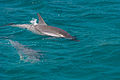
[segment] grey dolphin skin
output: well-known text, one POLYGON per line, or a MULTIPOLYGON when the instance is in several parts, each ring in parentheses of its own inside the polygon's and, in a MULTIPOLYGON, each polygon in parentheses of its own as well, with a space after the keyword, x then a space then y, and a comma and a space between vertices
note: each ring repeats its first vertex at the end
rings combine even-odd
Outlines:
POLYGON ((40 53, 37 51, 25 46, 26 45, 23 45, 16 41, 10 40, 9 39, 10 44, 16 49, 20 57, 20 60, 22 60, 26 62, 36 62, 40 61, 43 57, 42 55, 44 54, 40 53))
POLYGON ((35 25, 31 24, 12 24, 14 23, 8 24, 8 25, 16 27, 25 28, 37 34, 42 35, 50 36, 57 37, 65 38, 77 41, 75 37, 72 36, 67 32, 59 28, 50 26, 47 25, 42 18, 38 12, 37 14, 39 19, 39 23, 35 25))

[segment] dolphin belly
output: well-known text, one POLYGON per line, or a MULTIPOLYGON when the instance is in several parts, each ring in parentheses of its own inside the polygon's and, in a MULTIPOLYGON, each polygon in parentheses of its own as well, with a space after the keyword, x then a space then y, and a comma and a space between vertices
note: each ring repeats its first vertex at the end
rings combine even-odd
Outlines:
POLYGON ((58 34, 47 32, 41 32, 45 35, 56 37, 65 37, 61 34, 58 34))

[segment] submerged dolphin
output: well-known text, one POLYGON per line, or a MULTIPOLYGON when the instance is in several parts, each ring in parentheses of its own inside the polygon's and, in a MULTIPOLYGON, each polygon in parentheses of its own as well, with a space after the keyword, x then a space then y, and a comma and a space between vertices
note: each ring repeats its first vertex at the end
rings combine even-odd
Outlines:
MULTIPOLYGON (((39 19, 39 23, 37 24, 8 24, 8 25, 16 27, 25 28, 35 33, 40 35, 44 35, 56 37, 60 37, 69 39, 76 40, 76 38, 72 36, 67 32, 61 29, 56 27, 48 26, 42 18, 38 12, 37 14, 39 19)), ((33 23, 34 23, 34 22, 33 21, 33 23)))
POLYGON ((42 54, 37 51, 27 47, 24 45, 23 45, 16 41, 9 40, 10 44, 16 49, 20 57, 20 60, 22 60, 26 62, 36 62, 40 61, 43 57, 42 55, 44 54, 42 54))

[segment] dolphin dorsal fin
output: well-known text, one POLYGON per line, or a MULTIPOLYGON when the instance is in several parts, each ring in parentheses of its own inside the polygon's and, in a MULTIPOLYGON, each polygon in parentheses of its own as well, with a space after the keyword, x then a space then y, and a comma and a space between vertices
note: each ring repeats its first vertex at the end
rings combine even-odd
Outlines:
POLYGON ((39 13, 37 13, 39 20, 39 24, 46 25, 47 25, 42 18, 39 13))

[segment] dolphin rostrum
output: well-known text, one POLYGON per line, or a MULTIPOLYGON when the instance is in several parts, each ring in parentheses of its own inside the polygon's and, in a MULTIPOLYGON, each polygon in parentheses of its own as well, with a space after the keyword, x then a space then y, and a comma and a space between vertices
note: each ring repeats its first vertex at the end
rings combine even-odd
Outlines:
MULTIPOLYGON (((56 37, 67 38, 67 39, 76 40, 76 38, 72 36, 67 32, 61 29, 56 27, 48 26, 42 18, 38 12, 37 14, 39 19, 39 23, 37 24, 11 24, 13 23, 9 24, 8 25, 16 27, 25 28, 35 33, 40 35, 44 35, 56 37)), ((30 22, 33 23, 35 22, 30 22)))

